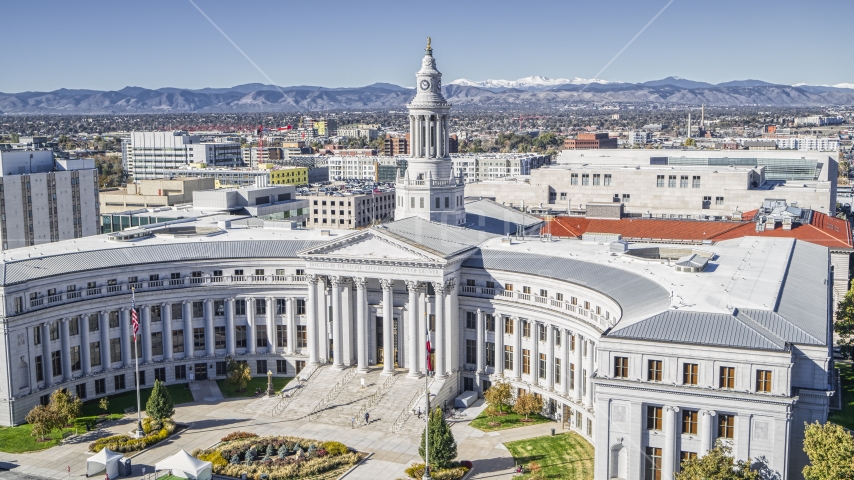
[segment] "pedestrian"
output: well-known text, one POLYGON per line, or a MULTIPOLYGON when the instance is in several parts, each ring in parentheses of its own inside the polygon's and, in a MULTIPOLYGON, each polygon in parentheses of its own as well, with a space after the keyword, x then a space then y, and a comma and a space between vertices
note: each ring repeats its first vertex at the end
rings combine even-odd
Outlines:
POLYGON ((417 413, 418 419, 420 419, 422 414, 422 412, 420 407, 419 405, 417 413))
POLYGON ((355 422, 355 417, 352 417, 351 420, 351 428, 354 428, 355 422))
POLYGON ((369 412, 366 411, 364 415, 366 425, 367 424, 369 424, 369 412))

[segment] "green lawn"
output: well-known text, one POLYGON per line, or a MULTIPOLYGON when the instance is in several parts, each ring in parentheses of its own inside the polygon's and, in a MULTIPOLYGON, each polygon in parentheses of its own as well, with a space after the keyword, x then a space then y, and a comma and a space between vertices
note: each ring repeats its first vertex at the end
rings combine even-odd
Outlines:
POLYGON ((842 411, 833 411, 829 417, 829 421, 850 429, 854 429, 854 366, 850 363, 837 362, 837 367, 840 371, 842 395, 842 411))
MULTIPOLYGON (((47 438, 51 438, 43 442, 38 441, 32 434, 32 427, 29 423, 14 427, 0 427, 0 451, 11 453, 17 453, 37 451, 46 449, 58 445, 63 435, 75 433, 75 431, 85 432, 85 423, 94 421, 97 417, 91 416, 78 418, 75 422, 74 427, 66 428, 61 431, 55 431, 47 438)), ((111 415, 111 419, 121 418, 121 415, 111 415)))
POLYGON ((525 417, 508 410, 506 414, 501 416, 490 417, 486 415, 486 409, 480 415, 470 422, 470 426, 485 432, 489 432, 533 425, 549 422, 553 420, 540 415, 528 415, 528 422, 523 422, 525 417), (488 424, 493 421, 501 423, 496 426, 488 424))
MULTIPOLYGON (((546 436, 512 442, 504 443, 516 462, 525 466, 527 472, 531 462, 535 461, 542 469, 542 478, 557 479, 592 480, 594 472, 594 447, 575 433, 570 432, 551 436, 546 436)), ((528 473, 519 478, 530 478, 532 474, 528 473)))
MULTIPOLYGON (((260 388, 262 392, 266 392, 267 386, 267 377, 252 377, 244 392, 237 392, 235 388, 224 379, 216 380, 221 392, 225 398, 232 398, 253 397, 257 388, 260 388)), ((294 377, 273 377, 272 380, 275 391, 279 393, 294 377)))
MULTIPOLYGON (((137 405, 136 394, 136 390, 130 390, 119 394, 108 396, 109 406, 108 413, 124 414, 125 409, 131 407, 135 409, 137 405)), ((187 388, 187 384, 174 384, 166 386, 175 405, 193 402, 192 392, 187 388)), ((95 416, 105 413, 99 406, 100 399, 84 402, 80 415, 89 416, 95 416)), ((143 412, 151 392, 152 388, 140 389, 140 398, 143 412)))

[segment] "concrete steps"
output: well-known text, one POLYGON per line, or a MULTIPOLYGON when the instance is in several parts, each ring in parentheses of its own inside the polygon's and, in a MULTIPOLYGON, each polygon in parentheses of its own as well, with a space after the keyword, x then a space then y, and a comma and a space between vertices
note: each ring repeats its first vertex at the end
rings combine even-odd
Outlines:
POLYGON ((328 366, 323 366, 302 386, 303 391, 299 393, 299 398, 290 403, 281 416, 285 419, 297 419, 307 417, 318 403, 326 396, 346 373, 346 371, 333 370, 328 366))

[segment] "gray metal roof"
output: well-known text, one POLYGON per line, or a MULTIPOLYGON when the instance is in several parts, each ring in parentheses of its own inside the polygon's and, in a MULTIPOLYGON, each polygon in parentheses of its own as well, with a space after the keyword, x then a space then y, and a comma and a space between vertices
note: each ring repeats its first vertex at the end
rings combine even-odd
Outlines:
POLYGON ((785 350, 785 344, 740 320, 737 316, 732 314, 669 310, 644 320, 631 324, 624 328, 609 332, 609 337, 649 340, 679 343, 737 347, 780 351, 785 350))
POLYGON ((614 299, 622 309, 622 321, 647 317, 667 309, 670 304, 669 292, 657 283, 638 274, 619 269, 577 259, 503 250, 482 249, 463 263, 463 267, 489 269, 530 274, 570 282, 596 290, 614 299))
POLYGON ((465 205, 466 211, 466 227, 477 230, 500 235, 507 235, 516 234, 518 225, 520 225, 527 231, 543 224, 543 220, 537 217, 500 204, 492 200, 486 199, 468 201, 465 205))
POLYGON ((490 239, 499 236, 491 233, 424 220, 419 217, 409 217, 404 219, 374 227, 390 235, 408 243, 425 248, 447 258, 455 256, 461 253, 472 249, 490 239))
POLYGON ((830 332, 828 322, 832 301, 831 287, 828 285, 830 258, 829 248, 804 241, 797 240, 790 256, 789 263, 775 310, 781 316, 823 344, 829 341, 830 332))
POLYGON ((689 267, 704 267, 708 262, 708 258, 696 254, 692 254, 679 258, 675 264, 676 266, 689 267))
POLYGON ((3 285, 12 285, 31 280, 69 273, 126 265, 165 263, 187 260, 235 258, 295 258, 298 251, 324 242, 317 241, 283 240, 242 240, 220 242, 214 241, 132 246, 70 253, 0 263, 0 277, 3 285))

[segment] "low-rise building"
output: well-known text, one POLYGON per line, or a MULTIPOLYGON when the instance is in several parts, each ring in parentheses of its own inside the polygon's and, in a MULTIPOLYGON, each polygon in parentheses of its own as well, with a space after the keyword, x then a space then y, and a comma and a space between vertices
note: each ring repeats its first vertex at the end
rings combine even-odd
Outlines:
POLYGON ((283 166, 270 163, 263 163, 254 168, 198 168, 202 166, 193 166, 189 168, 179 169, 169 172, 175 177, 191 177, 208 178, 214 180, 214 188, 226 188, 255 185, 258 178, 266 178, 270 184, 279 185, 308 185, 308 167, 294 166, 283 166))
POLYGON ((401 156, 410 154, 409 141, 410 143, 410 134, 406 133, 405 135, 397 134, 392 134, 388 133, 385 137, 384 141, 383 156, 401 156))
POLYGON ((599 132, 597 133, 579 133, 576 138, 571 138, 565 139, 563 148, 567 150, 610 149, 615 149, 619 146, 617 138, 610 138, 608 132, 599 132))
POLYGON ((647 144, 652 142, 652 131, 632 131, 628 133, 628 143, 633 145, 636 144, 647 144))
POLYGON ((191 163, 204 164, 210 166, 241 166, 243 161, 240 144, 235 142, 206 142, 198 135, 192 135, 185 131, 175 131, 173 132, 132 132, 129 145, 123 154, 123 159, 127 158, 128 173, 135 181, 162 178, 170 175, 171 170, 185 167, 191 163))
POLYGON ((142 208, 156 208, 191 203, 193 198, 193 191, 212 189, 216 186, 212 178, 189 177, 185 178, 145 180, 136 183, 131 183, 126 186, 102 191, 100 197, 100 214, 107 214, 142 208))
POLYGON ((550 163, 551 159, 549 155, 531 153, 519 154, 486 153, 482 154, 455 154, 451 155, 454 172, 457 176, 462 175, 466 182, 476 182, 494 180, 517 175, 529 175, 533 169, 539 168, 550 163))
POLYGON ((309 201, 309 216, 305 227, 314 228, 356 229, 368 227, 374 224, 394 221, 395 199, 394 191, 380 193, 346 196, 311 195, 306 197, 309 201))

